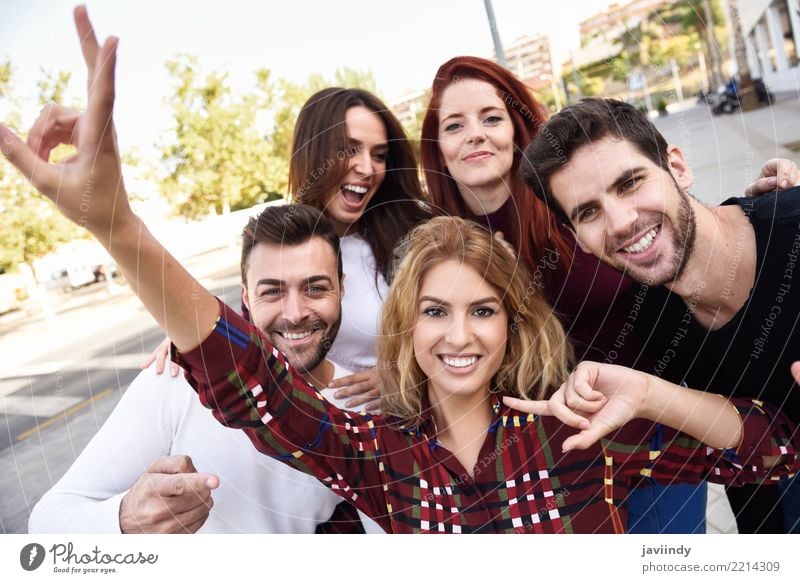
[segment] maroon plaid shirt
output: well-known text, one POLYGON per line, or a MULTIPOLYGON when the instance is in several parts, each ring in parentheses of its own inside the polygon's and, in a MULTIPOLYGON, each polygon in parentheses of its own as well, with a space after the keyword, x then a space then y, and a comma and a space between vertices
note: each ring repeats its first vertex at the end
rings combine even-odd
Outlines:
POLYGON ((561 452, 561 443, 576 431, 551 418, 516 413, 494 400, 492 421, 472 476, 437 439, 433 418, 427 413, 418 427, 407 426, 395 418, 342 411, 325 400, 254 327, 224 305, 213 333, 197 349, 176 357, 203 402, 224 425, 243 429, 260 451, 314 476, 375 520, 389 533, 442 532, 620 533, 626 530, 625 500, 630 489, 645 476, 665 483, 712 481, 730 484, 777 480, 791 475, 800 465, 796 443, 791 442, 795 427, 784 417, 758 401, 732 400, 743 419, 744 437, 738 450, 718 451, 672 429, 641 420, 634 421, 586 451, 561 452), (788 463, 772 469, 763 468, 761 456, 784 455, 788 463))

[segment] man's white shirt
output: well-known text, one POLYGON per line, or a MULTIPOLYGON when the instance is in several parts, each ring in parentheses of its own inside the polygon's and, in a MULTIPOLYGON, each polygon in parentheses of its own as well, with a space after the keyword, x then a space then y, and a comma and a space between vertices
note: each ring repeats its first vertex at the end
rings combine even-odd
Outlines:
MULTIPOLYGON (((329 518, 342 499, 315 479, 257 451, 243 431, 222 426, 201 403, 183 376, 157 375, 152 366, 137 376, 105 423, 65 474, 35 506, 29 520, 29 533, 120 533, 119 513, 122 497, 156 457, 188 454, 198 472, 216 474, 220 479, 220 487, 211 492, 215 504, 199 533, 314 533, 316 526, 329 518)), ((361 515, 367 533, 384 532, 370 518, 361 515)), ((322 394, 341 409, 345 401, 333 398, 334 389, 322 389, 322 394)), ((335 365, 334 379, 349 375, 349 371, 335 365)))

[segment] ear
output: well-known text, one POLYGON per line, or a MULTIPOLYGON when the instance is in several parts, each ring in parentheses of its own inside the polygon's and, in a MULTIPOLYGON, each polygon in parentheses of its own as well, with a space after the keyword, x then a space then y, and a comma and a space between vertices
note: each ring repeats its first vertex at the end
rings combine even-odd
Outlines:
POLYGON ((340 291, 339 289, 340 303, 343 298, 345 293, 345 282, 346 274, 343 273, 340 282, 340 291))
POLYGON ((247 310, 250 311, 249 300, 248 296, 247 289, 244 283, 241 286, 241 300, 245 307, 246 306, 247 310))
POLYGON ((687 163, 681 150, 677 146, 670 144, 667 148, 667 153, 669 168, 670 172, 674 178, 680 189, 686 191, 693 185, 693 174, 687 163))

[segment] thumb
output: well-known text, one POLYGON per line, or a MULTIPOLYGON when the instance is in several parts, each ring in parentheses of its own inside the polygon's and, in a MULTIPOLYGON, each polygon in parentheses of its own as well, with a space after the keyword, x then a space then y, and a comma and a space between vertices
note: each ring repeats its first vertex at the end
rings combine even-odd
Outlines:
POLYGON ((193 464, 191 457, 187 455, 175 455, 171 456, 164 456, 154 459, 148 468, 148 473, 180 474, 183 473, 196 473, 197 471, 193 464))
POLYGON ((592 423, 587 430, 585 429, 576 434, 571 436, 564 441, 562 445, 562 451, 565 452, 572 450, 584 450, 590 447, 611 432, 612 428, 604 424, 592 423))

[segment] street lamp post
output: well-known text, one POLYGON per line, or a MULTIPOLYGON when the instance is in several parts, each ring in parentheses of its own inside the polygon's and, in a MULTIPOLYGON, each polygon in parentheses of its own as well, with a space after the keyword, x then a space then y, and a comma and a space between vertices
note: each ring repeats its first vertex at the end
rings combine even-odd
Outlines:
POLYGON ((490 27, 493 40, 497 63, 504 67, 508 67, 499 33, 497 24, 492 5, 491 0, 484 0, 484 3, 490 27))

